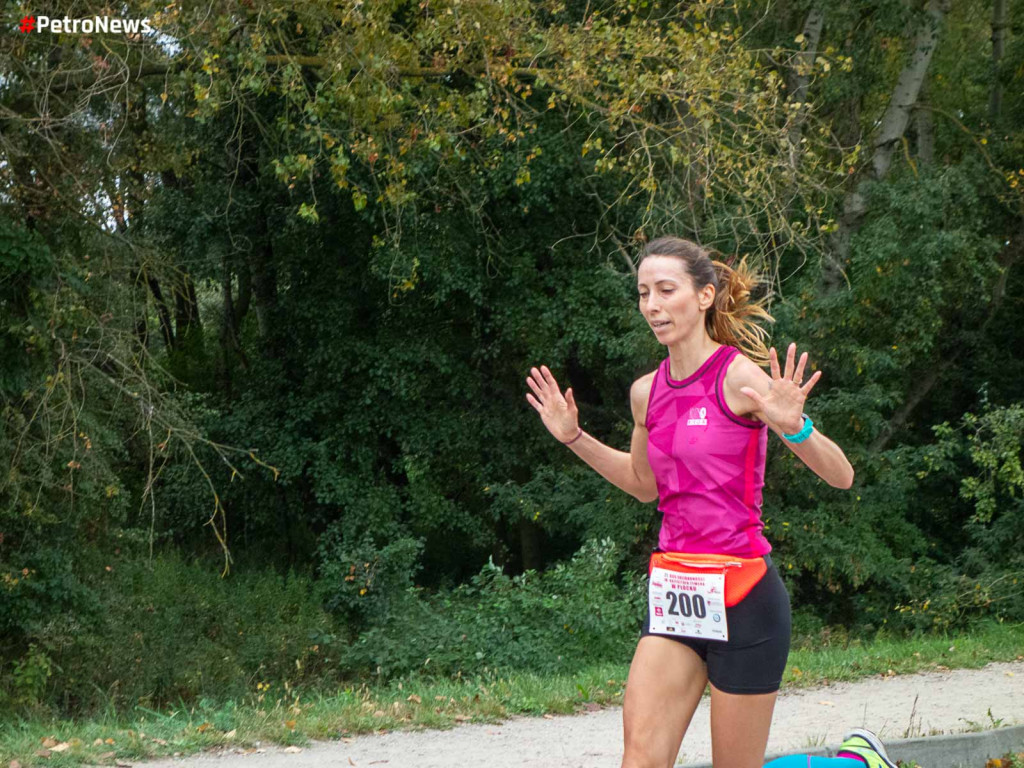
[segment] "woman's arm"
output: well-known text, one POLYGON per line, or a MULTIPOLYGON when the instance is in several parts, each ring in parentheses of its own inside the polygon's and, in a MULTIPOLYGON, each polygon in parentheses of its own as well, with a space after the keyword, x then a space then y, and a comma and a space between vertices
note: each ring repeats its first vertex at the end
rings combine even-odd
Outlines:
POLYGON ((631 404, 634 420, 630 451, 626 452, 613 449, 581 430, 578 425, 578 411, 571 388, 567 389, 564 396, 549 369, 545 366, 533 368, 527 382, 533 392, 525 397, 540 415, 545 426, 560 442, 566 443, 571 450, 603 477, 617 487, 642 501, 651 501, 657 499, 657 486, 647 458, 647 431, 644 425, 652 373, 638 380, 631 386, 631 404))
POLYGON ((780 374, 777 353, 773 347, 770 351, 771 377, 745 356, 737 356, 727 372, 725 379, 726 399, 736 413, 750 413, 762 421, 783 440, 784 444, 824 481, 837 488, 847 489, 851 487, 854 479, 854 470, 841 448, 815 428, 807 439, 800 443, 793 443, 782 436, 799 432, 803 424, 802 416, 806 397, 822 375, 820 370, 816 372, 803 384, 803 375, 808 353, 802 353, 798 364, 794 365, 796 346, 792 343, 787 352, 785 374, 780 374), (732 407, 732 402, 745 403, 745 407, 732 407))

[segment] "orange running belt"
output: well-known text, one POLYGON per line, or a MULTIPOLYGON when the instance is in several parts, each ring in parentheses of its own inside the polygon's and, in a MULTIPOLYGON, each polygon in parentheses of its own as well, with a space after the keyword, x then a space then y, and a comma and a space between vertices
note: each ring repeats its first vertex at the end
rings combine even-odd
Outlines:
POLYGON ((729 555, 656 552, 652 554, 649 564, 649 575, 656 566, 671 571, 686 573, 725 573, 725 592, 724 601, 727 608, 739 604, 767 572, 767 563, 763 557, 743 558, 729 555))

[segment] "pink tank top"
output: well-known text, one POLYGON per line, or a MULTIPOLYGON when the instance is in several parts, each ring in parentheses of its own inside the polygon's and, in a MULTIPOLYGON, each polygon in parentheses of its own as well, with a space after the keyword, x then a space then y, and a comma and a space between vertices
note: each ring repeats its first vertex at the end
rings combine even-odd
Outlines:
POLYGON ((670 359, 664 360, 656 372, 649 397, 646 424, 648 431, 648 458, 656 479, 663 520, 659 535, 659 549, 671 552, 712 553, 756 558, 772 550, 762 532, 761 509, 768 427, 762 422, 735 415, 724 401, 723 384, 726 369, 739 350, 722 345, 693 374, 680 382, 670 378, 670 359))

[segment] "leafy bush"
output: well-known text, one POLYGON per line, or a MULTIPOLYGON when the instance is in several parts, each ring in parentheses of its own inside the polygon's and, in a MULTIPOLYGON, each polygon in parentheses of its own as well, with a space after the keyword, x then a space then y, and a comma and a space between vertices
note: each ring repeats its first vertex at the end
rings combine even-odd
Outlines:
POLYGON ((222 701, 279 687, 324 687, 343 680, 371 675, 398 676, 413 673, 450 676, 498 668, 541 671, 570 670, 592 662, 628 660, 636 640, 646 601, 643 578, 629 575, 619 583, 622 549, 608 540, 589 542, 570 560, 541 573, 531 571, 511 578, 491 563, 467 584, 432 594, 417 586, 398 588, 409 571, 398 564, 414 559, 419 546, 408 541, 374 552, 369 545, 353 553, 380 567, 371 569, 370 590, 380 590, 357 599, 350 592, 359 582, 344 582, 341 591, 324 586, 349 571, 341 558, 324 565, 331 577, 318 584, 305 575, 238 572, 223 580, 216 569, 170 557, 122 562, 91 585, 99 603, 84 622, 70 609, 52 618, 29 651, 0 680, 0 702, 10 706, 48 705, 66 711, 87 712, 108 707, 157 706, 170 702, 222 701), (355 632, 343 622, 354 614, 368 627, 348 646, 344 639, 355 632), (323 597, 337 602, 334 616, 322 608, 323 597), (379 610, 352 608, 360 599, 379 610))
POLYGON ((338 652, 333 623, 321 607, 310 578, 294 574, 238 573, 224 580, 216 569, 170 557, 157 558, 151 566, 144 561, 120 562, 91 586, 99 606, 86 617, 70 609, 51 617, 28 654, 18 664, 13 675, 0 681, 12 699, 33 697, 66 711, 90 711, 111 706, 156 705, 170 701, 195 701, 205 696, 218 700, 250 694, 261 680, 300 685, 329 678, 336 668, 338 652))
POLYGON ((893 628, 923 631, 956 631, 968 628, 977 621, 990 618, 1020 621, 1024 616, 1024 572, 994 567, 972 577, 945 565, 926 563, 916 568, 912 587, 907 601, 894 606, 895 616, 890 623, 893 628))
POLYGON ((588 543, 570 560, 542 573, 530 571, 511 578, 491 562, 467 584, 430 597, 421 590, 409 590, 401 607, 392 613, 391 620, 365 632, 347 651, 346 666, 391 677, 424 670, 439 675, 468 674, 496 668, 543 672, 572 669, 592 661, 627 660, 635 644, 647 599, 642 577, 630 575, 622 585, 615 579, 622 556, 621 548, 608 539, 588 543))
POLYGON ((413 577, 419 568, 418 560, 423 548, 422 542, 408 537, 403 537, 377 547, 369 534, 350 545, 334 528, 322 538, 320 546, 320 566, 318 590, 327 609, 333 612, 348 629, 351 636, 368 626, 375 626, 391 620, 403 601, 403 593, 413 586, 413 577))

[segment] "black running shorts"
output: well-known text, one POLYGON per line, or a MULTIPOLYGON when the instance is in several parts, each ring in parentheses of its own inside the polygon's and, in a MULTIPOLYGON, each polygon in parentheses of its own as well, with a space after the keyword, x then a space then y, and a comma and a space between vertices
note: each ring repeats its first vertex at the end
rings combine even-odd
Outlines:
MULTIPOLYGON (((789 653, 791 632, 791 610, 789 596, 775 566, 766 555, 769 567, 763 578, 757 583, 740 603, 727 609, 729 641, 661 635, 656 635, 688 646, 694 650, 706 664, 709 681, 719 690, 732 694, 759 694, 775 692, 779 689, 789 653)), ((649 636, 649 615, 644 623, 641 636, 649 636)))

